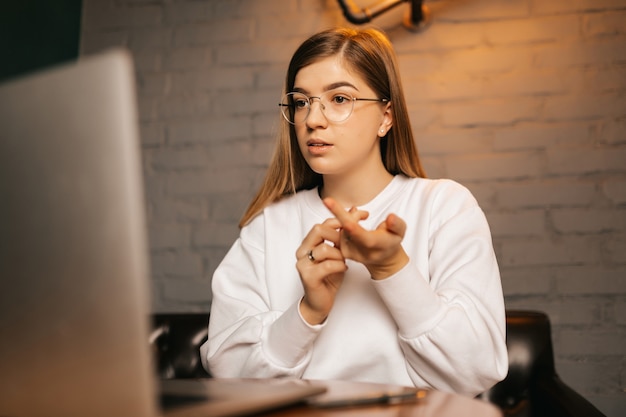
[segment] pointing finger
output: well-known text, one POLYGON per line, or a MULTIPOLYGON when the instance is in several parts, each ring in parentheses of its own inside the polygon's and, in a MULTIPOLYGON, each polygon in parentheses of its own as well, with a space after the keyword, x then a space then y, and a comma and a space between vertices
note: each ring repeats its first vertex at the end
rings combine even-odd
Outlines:
POLYGON ((325 198, 323 201, 326 206, 333 214, 345 230, 351 233, 360 228, 357 221, 365 220, 369 215, 368 211, 359 210, 355 207, 353 207, 347 211, 342 208, 333 198, 325 198))

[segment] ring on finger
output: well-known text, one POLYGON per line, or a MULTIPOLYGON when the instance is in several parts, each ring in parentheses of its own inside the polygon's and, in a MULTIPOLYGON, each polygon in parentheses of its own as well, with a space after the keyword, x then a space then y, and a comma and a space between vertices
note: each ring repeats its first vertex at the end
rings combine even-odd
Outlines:
POLYGON ((308 259, 312 262, 315 262, 316 260, 313 254, 313 249, 312 249, 308 251, 307 255, 308 259))

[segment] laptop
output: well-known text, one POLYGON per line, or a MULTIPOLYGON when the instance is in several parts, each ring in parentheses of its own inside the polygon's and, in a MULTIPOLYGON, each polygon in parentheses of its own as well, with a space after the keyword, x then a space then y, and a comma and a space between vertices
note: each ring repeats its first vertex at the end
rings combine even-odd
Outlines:
POLYGON ((165 384, 170 400, 177 395, 194 401, 166 409, 160 407, 159 387, 148 342, 150 327, 150 293, 148 248, 133 66, 130 55, 125 50, 114 50, 0 84, 0 416, 137 417, 201 415, 215 416, 253 413, 299 401, 325 391, 324 385, 294 380, 271 384, 261 380, 214 380, 170 381, 165 384))

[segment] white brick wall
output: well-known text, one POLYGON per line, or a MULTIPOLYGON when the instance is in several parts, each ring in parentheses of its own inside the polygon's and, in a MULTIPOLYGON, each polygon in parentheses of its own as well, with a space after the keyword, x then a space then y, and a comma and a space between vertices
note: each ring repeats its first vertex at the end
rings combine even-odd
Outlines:
MULTIPOLYGON (((557 367, 562 377, 611 417, 626 412, 626 122, 626 0, 476 0, 460 2, 430 0, 434 23, 423 33, 410 33, 400 26, 403 10, 393 10, 373 22, 386 29, 398 52, 415 134, 429 176, 454 178, 473 190, 490 220, 508 308, 534 308, 546 311, 552 319, 557 367)), ((290 54, 303 39, 319 29, 346 23, 335 0, 83 0, 82 54, 89 54, 111 46, 128 46, 136 61, 154 286, 155 311, 209 310, 211 274, 238 234, 237 222, 259 184, 270 156, 284 74, 290 54)))

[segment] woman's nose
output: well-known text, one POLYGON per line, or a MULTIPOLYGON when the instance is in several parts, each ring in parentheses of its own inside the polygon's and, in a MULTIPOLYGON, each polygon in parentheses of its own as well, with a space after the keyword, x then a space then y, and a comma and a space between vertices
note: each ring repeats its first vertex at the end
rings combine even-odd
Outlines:
POLYGON ((321 126, 325 126, 327 124, 327 120, 323 112, 325 107, 322 101, 318 97, 314 97, 309 99, 310 100, 309 109, 309 113, 307 117, 306 122, 309 127, 321 126), (314 104, 317 99, 318 104, 316 107, 314 104))

